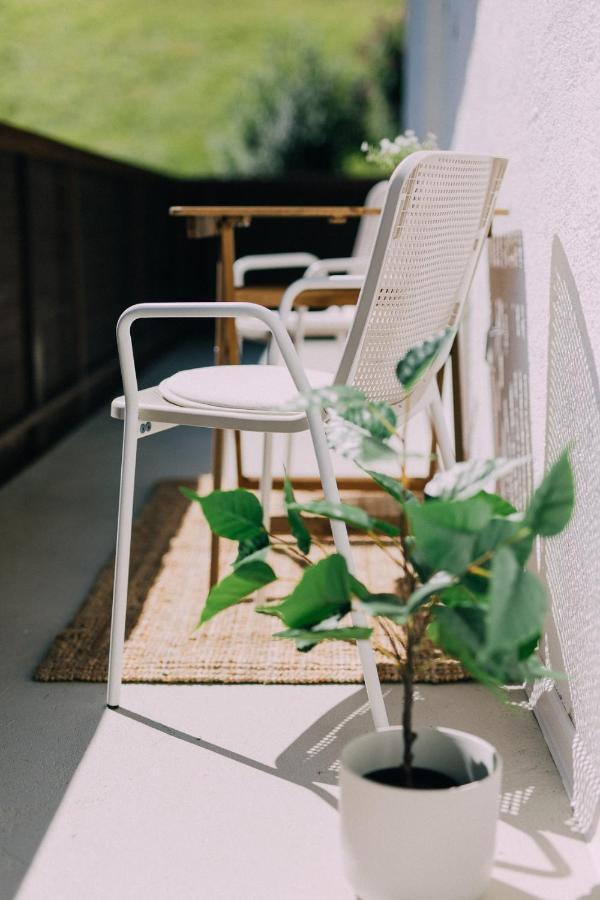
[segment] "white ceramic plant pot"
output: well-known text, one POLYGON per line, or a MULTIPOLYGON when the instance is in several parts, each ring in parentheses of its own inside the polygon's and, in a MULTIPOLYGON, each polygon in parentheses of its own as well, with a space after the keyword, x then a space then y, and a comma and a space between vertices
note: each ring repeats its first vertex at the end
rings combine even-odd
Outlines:
POLYGON ((421 790, 393 787, 370 781, 363 777, 367 773, 401 764, 403 756, 403 733, 400 727, 372 733, 353 739, 342 751, 340 779, 340 806, 343 851, 346 873, 357 896, 362 900, 479 900, 488 883, 492 864, 499 807, 502 764, 498 753, 491 744, 473 735, 450 729, 420 729, 413 747, 414 765, 444 773, 459 782, 469 781, 457 787, 429 790, 421 790))

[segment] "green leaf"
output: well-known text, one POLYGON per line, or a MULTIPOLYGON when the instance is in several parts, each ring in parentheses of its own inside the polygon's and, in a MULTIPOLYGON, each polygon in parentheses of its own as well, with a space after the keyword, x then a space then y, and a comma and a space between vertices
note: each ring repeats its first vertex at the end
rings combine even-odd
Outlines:
POLYGON ((199 624, 203 624, 215 615, 225 609, 236 604, 250 595, 259 588, 276 580, 277 576, 268 564, 261 561, 244 563, 211 588, 201 615, 199 624))
POLYGON ((537 649, 541 637, 541 633, 538 633, 518 647, 518 656, 519 660, 524 661, 528 659, 537 649))
POLYGON ((535 492, 526 513, 526 522, 536 534, 543 536, 550 536, 558 534, 567 524, 571 516, 574 504, 574 485, 572 472, 569 460, 568 451, 564 451, 557 461, 546 474, 542 482, 535 492))
POLYGON ((443 571, 460 576, 475 558, 474 552, 479 532, 487 526, 492 516, 489 505, 482 499, 475 497, 468 500, 447 502, 434 500, 424 504, 411 504, 406 510, 419 557, 434 571, 443 571))
POLYGON ((331 449, 343 456, 351 459, 360 464, 368 464, 381 459, 396 460, 397 452, 385 441, 373 436, 369 432, 343 417, 336 414, 331 414, 325 425, 328 445, 331 449))
POLYGON ((377 531, 390 536, 398 536, 401 532, 400 527, 370 516, 361 508, 341 503, 334 503, 324 500, 291 504, 289 508, 336 520, 340 520, 353 527, 365 531, 377 531))
POLYGON ((288 410, 297 411, 312 409, 327 409, 334 410, 340 413, 363 403, 368 402, 366 396, 356 388, 346 385, 332 385, 324 388, 314 389, 302 393, 284 407, 288 410))
POLYGON ((400 481, 386 474, 365 468, 360 467, 371 477, 376 484, 394 498, 398 503, 402 507, 407 504, 419 502, 414 493, 404 487, 400 481))
POLYGON ((351 591, 358 599, 362 600, 367 598, 371 595, 369 589, 355 576, 351 573, 349 573, 349 582, 351 591))
MULTIPOLYGON (((464 607, 481 605, 483 599, 478 594, 474 592, 464 583, 458 583, 444 589, 439 593, 439 600, 445 606, 451 607, 460 606, 464 607)), ((486 591, 488 585, 486 580, 486 591)))
POLYGON ((188 499, 199 503, 201 500, 201 498, 196 491, 186 486, 179 486, 178 489, 181 494, 188 499))
POLYGON ((351 603, 350 582, 347 566, 344 558, 338 554, 334 554, 305 569, 301 579, 291 594, 278 604, 257 607, 258 612, 277 616, 290 628, 309 628, 333 617, 340 618, 350 610, 351 603))
POLYGON ((502 518, 494 517, 480 533, 475 545, 474 558, 477 558, 505 544, 509 545, 517 560, 524 566, 532 550, 535 536, 528 527, 524 525, 522 517, 516 518, 502 518))
POLYGON ((410 390, 430 367, 442 350, 454 337, 455 329, 451 327, 447 328, 412 348, 401 358, 396 367, 396 376, 405 389, 410 390))
POLYGON ((238 488, 230 491, 215 491, 205 497, 201 497, 185 488, 181 488, 182 493, 200 504, 211 530, 219 536, 239 541, 252 540, 265 533, 263 522, 263 512, 261 504, 255 495, 247 490, 238 488))
POLYGON ((405 624, 409 617, 406 605, 399 596, 394 594, 382 593, 376 594, 369 594, 369 596, 361 601, 364 606, 367 613, 372 616, 381 616, 390 619, 398 624, 405 624))
POLYGON ((382 402, 375 402, 364 400, 360 404, 353 405, 339 414, 347 421, 366 431, 373 437, 380 440, 388 439, 395 434, 397 423, 397 418, 393 408, 382 402))
POLYGON ((450 607, 437 606, 433 612, 434 620, 441 629, 440 636, 443 641, 443 648, 457 658, 462 659, 466 656, 471 656, 474 661, 485 642, 485 611, 479 607, 450 607))
POLYGON ((376 438, 386 438, 394 434, 397 423, 396 413, 393 408, 383 402, 371 401, 360 391, 355 388, 344 385, 333 385, 325 388, 317 389, 302 393, 285 408, 297 410, 304 410, 312 408, 327 410, 364 430, 376 438))
POLYGON ((492 576, 486 613, 486 641, 485 652, 488 657, 499 651, 517 652, 519 648, 531 641, 541 633, 547 609, 546 593, 539 579, 531 573, 523 570, 515 556, 508 547, 501 547, 496 553, 492 562, 491 571, 492 576))
MULTIPOLYGON (((479 599, 480 603, 486 602, 487 594, 489 587, 490 576, 482 576, 467 572, 461 576, 461 582, 470 593, 479 599)), ((489 563, 481 565, 480 567, 489 573, 489 563)))
POLYGON ((298 510, 293 506, 295 499, 292 485, 287 476, 284 479, 283 490, 286 512, 291 532, 297 543, 298 547, 302 553, 306 554, 310 551, 311 543, 311 536, 298 510))
POLYGON ((372 616, 384 616, 390 618, 402 625, 406 620, 406 608, 404 602, 399 596, 389 593, 371 593, 368 588, 354 576, 350 573, 350 587, 351 591, 366 607, 365 611, 372 616))
POLYGON ((272 637, 282 639, 293 639, 296 643, 297 649, 303 652, 307 652, 320 642, 327 640, 336 640, 349 641, 368 640, 372 633, 372 628, 353 626, 351 627, 343 627, 331 629, 320 629, 316 630, 304 629, 289 629, 274 634, 272 637))
POLYGON ((233 568, 235 569, 245 562, 257 560, 265 560, 270 544, 270 540, 268 535, 264 530, 253 537, 239 542, 237 557, 233 563, 233 568))
MULTIPOLYGON (((476 459, 458 463, 446 470, 438 472, 425 487, 425 495, 442 500, 467 499, 479 493, 491 479, 497 480, 528 461, 528 456, 514 459, 498 458, 480 460, 476 459)), ((511 507, 512 512, 516 511, 511 507)))
POLYGON ((390 593, 372 593, 360 582, 354 576, 350 576, 351 589, 365 607, 365 611, 372 616, 383 616, 391 619, 399 624, 404 624, 408 618, 429 600, 432 596, 437 595, 456 583, 456 577, 444 572, 438 572, 426 584, 417 588, 405 603, 398 595, 390 593))
POLYGON ((427 603, 433 596, 441 594, 440 592, 455 585, 457 581, 456 577, 444 571, 441 571, 434 574, 428 582, 416 588, 409 597, 406 604, 406 611, 410 615, 417 611, 420 607, 427 603))
POLYGON ((475 496, 487 502, 494 516, 506 517, 515 514, 517 511, 515 507, 509 502, 499 495, 480 490, 475 496))
POLYGON ((503 686, 504 681, 495 670, 480 663, 478 656, 483 642, 485 630, 483 610, 475 607, 459 608, 448 608, 441 606, 435 606, 433 611, 434 617, 427 627, 427 634, 434 644, 459 661, 471 676, 499 695, 499 688, 503 686))
POLYGON ((423 554, 420 550, 413 535, 409 534, 404 537, 404 543, 412 565, 417 573, 420 581, 424 584, 433 575, 435 570, 427 563, 423 554))

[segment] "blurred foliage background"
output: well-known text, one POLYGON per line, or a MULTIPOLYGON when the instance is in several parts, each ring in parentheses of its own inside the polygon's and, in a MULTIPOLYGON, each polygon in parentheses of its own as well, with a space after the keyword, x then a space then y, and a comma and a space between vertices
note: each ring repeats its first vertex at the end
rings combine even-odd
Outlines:
POLYGON ((0 0, 0 120, 117 158, 180 175, 277 175, 304 172, 365 173, 365 164, 359 151, 360 141, 399 131, 401 94, 402 0, 246 0, 242 3, 217 0, 0 0))

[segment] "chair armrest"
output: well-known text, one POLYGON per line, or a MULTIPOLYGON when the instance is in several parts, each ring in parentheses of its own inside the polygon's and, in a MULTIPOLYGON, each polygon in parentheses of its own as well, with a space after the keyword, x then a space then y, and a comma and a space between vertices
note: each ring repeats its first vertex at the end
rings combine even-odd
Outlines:
POLYGON ((303 277, 321 277, 338 273, 343 273, 359 275, 366 273, 369 263, 369 257, 344 257, 340 258, 334 258, 317 260, 308 267, 303 277))
MULTIPOLYGON (((364 281, 364 275, 337 275, 328 277, 312 278, 304 277, 293 282, 285 291, 279 305, 279 314, 284 324, 299 295, 308 291, 314 291, 325 290, 330 291, 335 290, 362 289, 364 281)), ((334 299, 331 305, 335 305, 334 299)))
POLYGON ((292 341, 278 313, 256 304, 239 302, 170 302, 137 304, 125 310, 121 315, 117 324, 117 344, 125 398, 126 419, 133 420, 137 428, 138 394, 137 378, 131 336, 131 326, 137 319, 192 318, 202 317, 211 318, 235 318, 247 316, 257 318, 267 326, 273 335, 279 351, 299 392, 310 391, 310 385, 292 341))
POLYGON ((317 261, 316 255, 306 252, 282 252, 272 254, 250 255, 242 257, 235 261, 233 266, 234 276, 234 286, 239 287, 244 285, 246 272, 254 271, 296 268, 305 268, 317 261))

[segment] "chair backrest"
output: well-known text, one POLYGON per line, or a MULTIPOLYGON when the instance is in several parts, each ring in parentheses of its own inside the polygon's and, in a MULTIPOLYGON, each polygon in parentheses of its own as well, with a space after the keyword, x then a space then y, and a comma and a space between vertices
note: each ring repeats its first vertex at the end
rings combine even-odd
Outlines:
MULTIPOLYGON (((352 252, 352 257, 370 257, 375 243, 380 220, 380 216, 364 216, 359 220, 359 224, 356 235, 352 252)), ((364 202, 364 207, 381 208, 384 206, 389 183, 386 179, 375 184, 369 191, 364 202)))
POLYGON ((410 156, 399 165, 391 178, 370 263, 335 381, 354 385, 371 399, 395 405, 402 404, 410 396, 413 410, 430 386, 432 378, 445 362, 452 342, 446 341, 436 360, 407 393, 395 376, 397 362, 408 350, 447 328, 457 327, 478 259, 490 227, 498 192, 506 166, 506 160, 487 156, 474 156, 444 151, 420 151, 410 156))

